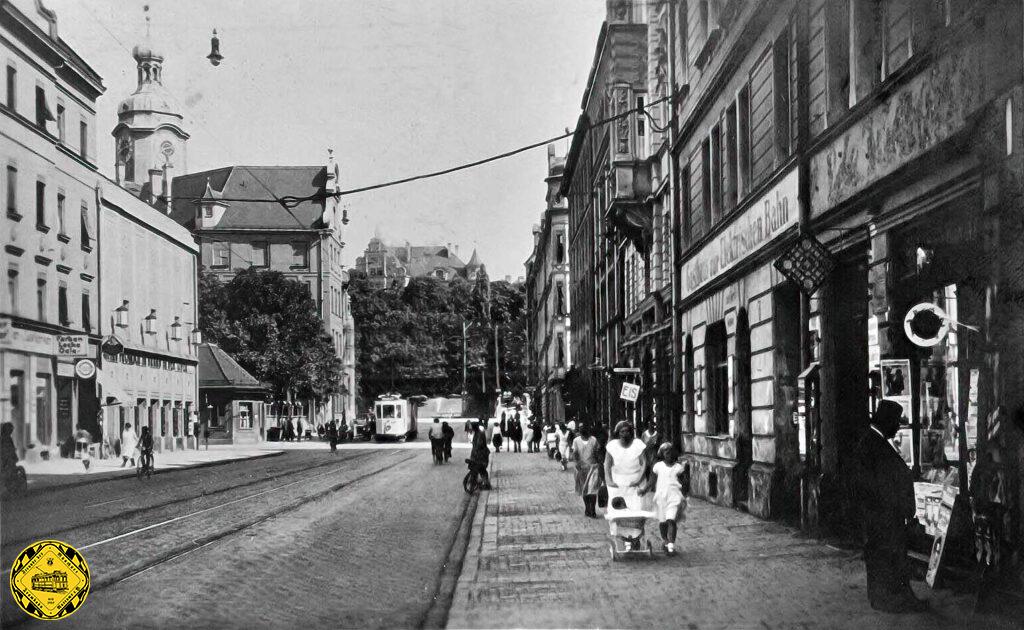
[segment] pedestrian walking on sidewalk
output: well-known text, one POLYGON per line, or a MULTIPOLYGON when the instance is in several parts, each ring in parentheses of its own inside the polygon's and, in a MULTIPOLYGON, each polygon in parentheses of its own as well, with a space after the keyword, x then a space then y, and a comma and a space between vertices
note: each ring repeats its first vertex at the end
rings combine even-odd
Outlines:
POLYGON ((651 473, 652 477, 646 491, 653 490, 658 523, 666 554, 675 555, 675 543, 678 523, 684 520, 687 504, 686 494, 689 483, 685 478, 687 473, 683 465, 677 462, 678 454, 672 443, 666 442, 658 448, 657 455, 658 461, 653 466, 651 473), (684 479, 687 490, 684 492, 684 479))
POLYGON ((528 452, 540 453, 540 444, 542 436, 542 425, 536 418, 532 418, 528 425, 529 432, 528 441, 528 452))
POLYGON ((609 441, 605 448, 606 454, 604 464, 604 469, 609 503, 617 497, 622 497, 628 509, 637 510, 643 508, 638 489, 644 477, 644 443, 635 438, 633 425, 629 421, 623 420, 616 424, 613 434, 614 438, 609 441))
POLYGON ((494 448, 496 453, 499 452, 503 443, 503 437, 500 426, 496 423, 493 424, 495 425, 490 428, 492 429, 491 436, 491 442, 494 448))
MULTIPOLYGON (((489 476, 487 470, 489 462, 489 451, 485 432, 481 429, 480 422, 474 422, 472 426, 473 428, 472 443, 470 458, 474 463, 478 465, 482 479, 480 485, 481 489, 490 490, 489 476)), ((486 422, 486 419, 481 419, 482 422, 486 422)))
POLYGON ((570 443, 569 438, 570 432, 564 423, 560 423, 556 431, 557 445, 559 460, 563 471, 567 470, 570 443))
POLYGON ((893 613, 921 611, 928 607, 927 602, 916 597, 909 583, 910 575, 906 557, 908 528, 914 521, 916 505, 912 473, 891 440, 898 432, 903 411, 901 404, 882 399, 857 447, 856 495, 861 507, 868 596, 871 608, 893 613))
POLYGON ((521 443, 523 439, 523 429, 520 416, 517 412, 512 418, 510 422, 510 438, 511 442, 510 446, 514 448, 514 452, 521 453, 521 443))
MULTIPOLYGON (((135 460, 134 453, 138 441, 138 437, 131 422, 126 422, 121 434, 121 455, 123 460, 121 467, 125 467, 130 459, 132 466, 135 466, 135 460)), ((197 437, 197 449, 198 447, 198 435, 197 437)))
POLYGON ((601 483, 600 476, 601 467, 598 458, 599 445, 597 439, 592 436, 589 426, 583 425, 580 430, 580 436, 575 438, 571 448, 571 455, 575 462, 576 469, 575 476, 575 490, 583 499, 586 517, 597 518, 596 508, 597 498, 601 483))
POLYGON ((431 426, 428 432, 428 436, 431 446, 432 458, 434 464, 441 464, 443 459, 443 443, 444 437, 439 418, 435 417, 431 426))
POLYGON ((339 438, 339 433, 336 421, 332 420, 327 429, 327 435, 332 453, 337 453, 337 446, 339 438))
POLYGON ((447 421, 442 422, 443 450, 444 462, 448 463, 451 457, 452 451, 452 444, 455 434, 454 430, 447 421))

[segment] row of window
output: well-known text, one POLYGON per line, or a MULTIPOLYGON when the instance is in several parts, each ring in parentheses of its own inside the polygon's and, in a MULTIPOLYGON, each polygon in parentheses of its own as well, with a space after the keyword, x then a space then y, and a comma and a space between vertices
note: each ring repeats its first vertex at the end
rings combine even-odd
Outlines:
MULTIPOLYGON (((211 255, 210 266, 215 269, 222 268, 230 268, 232 264, 232 248, 231 243, 224 241, 211 241, 211 255)), ((266 241, 255 241, 248 244, 250 248, 249 267, 268 268, 271 262, 270 253, 270 243, 266 241)), ((291 248, 290 267, 297 269, 305 269, 309 268, 308 244, 303 241, 294 241, 289 244, 291 248)))
MULTIPOLYGON (((63 144, 67 141, 66 133, 67 119, 66 107, 60 101, 56 105, 56 113, 49 107, 45 90, 40 84, 35 87, 35 104, 34 121, 37 127, 45 133, 50 134, 47 125, 49 121, 56 121, 56 135, 59 142, 63 144)), ((7 65, 6 70, 6 97, 5 104, 10 111, 17 113, 18 74, 15 66, 7 65)), ((86 160, 88 156, 89 125, 87 121, 79 120, 79 156, 86 160)))
POLYGON ((103 360, 107 363, 120 363, 126 365, 130 365, 148 367, 176 372, 188 372, 189 364, 140 354, 128 351, 116 355, 103 353, 103 360))
MULTIPOLYGON (((50 317, 48 308, 49 290, 49 284, 46 274, 40 273, 36 280, 35 306, 34 313, 24 309, 20 301, 21 287, 21 274, 16 266, 9 266, 7 273, 7 304, 12 314, 22 316, 34 316, 39 322, 48 322, 50 317)), ((70 312, 68 288, 64 281, 60 281, 57 290, 57 312, 58 322, 61 326, 70 327, 73 323, 70 312)), ((81 329, 87 332, 92 332, 90 297, 89 292, 83 291, 81 295, 81 329)))
MULTIPOLYGON (((6 168, 6 195, 7 217, 20 222, 22 215, 18 202, 19 171, 15 165, 9 164, 6 168)), ((47 183, 39 178, 35 185, 35 218, 37 229, 45 233, 51 229, 51 214, 47 204, 47 183)), ((68 199, 63 189, 58 189, 56 197, 56 225, 59 237, 64 237, 65 243, 70 241, 71 220, 67 215, 68 199)), ((88 251, 93 243, 88 201, 83 199, 80 204, 79 221, 79 237, 82 248, 88 251)))

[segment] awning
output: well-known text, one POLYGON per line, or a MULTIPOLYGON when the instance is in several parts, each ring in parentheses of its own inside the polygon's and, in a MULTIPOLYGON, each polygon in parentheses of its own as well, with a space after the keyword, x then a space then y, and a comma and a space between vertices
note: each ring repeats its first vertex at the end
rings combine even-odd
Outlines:
POLYGON ((113 376, 106 374, 102 369, 96 368, 96 376, 97 384, 102 387, 102 397, 101 404, 118 404, 127 405, 134 403, 134 398, 127 395, 113 376))

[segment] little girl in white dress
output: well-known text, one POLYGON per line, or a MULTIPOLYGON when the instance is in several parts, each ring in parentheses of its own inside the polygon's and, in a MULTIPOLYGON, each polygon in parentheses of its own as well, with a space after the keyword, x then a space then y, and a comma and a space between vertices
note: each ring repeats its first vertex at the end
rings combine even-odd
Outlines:
MULTIPOLYGON (((657 518, 666 553, 672 556, 675 552, 675 541, 677 529, 677 523, 685 519, 685 513, 687 506, 687 499, 684 493, 683 480, 685 473, 684 467, 677 462, 678 454, 674 446, 667 442, 658 448, 658 461, 652 468, 652 484, 654 488, 654 501, 657 513, 657 518)), ((686 494, 690 488, 685 488, 686 494)))

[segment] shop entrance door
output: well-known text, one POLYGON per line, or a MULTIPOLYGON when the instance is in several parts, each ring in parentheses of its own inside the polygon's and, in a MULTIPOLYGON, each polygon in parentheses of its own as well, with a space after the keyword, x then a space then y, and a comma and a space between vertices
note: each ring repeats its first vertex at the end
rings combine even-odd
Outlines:
POLYGON ((854 471, 853 453, 862 432, 868 425, 869 393, 869 305, 866 293, 868 282, 868 262, 865 254, 840 260, 823 292, 820 308, 822 383, 820 440, 819 444, 823 479, 820 491, 819 514, 832 531, 852 533, 856 520, 854 506, 845 501, 845 482, 854 471))

